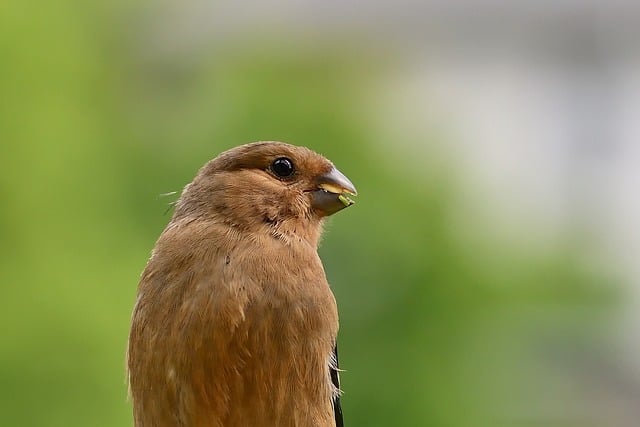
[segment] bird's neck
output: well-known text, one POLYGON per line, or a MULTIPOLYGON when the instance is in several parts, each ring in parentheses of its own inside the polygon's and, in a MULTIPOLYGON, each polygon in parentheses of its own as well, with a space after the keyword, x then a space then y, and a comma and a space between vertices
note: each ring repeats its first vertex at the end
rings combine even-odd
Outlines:
POLYGON ((323 221, 320 219, 310 219, 306 218, 302 219, 296 218, 286 220, 269 222, 265 221, 260 227, 262 233, 266 233, 272 237, 281 241, 286 244, 290 245, 304 243, 316 250, 320 241, 323 229, 323 221))

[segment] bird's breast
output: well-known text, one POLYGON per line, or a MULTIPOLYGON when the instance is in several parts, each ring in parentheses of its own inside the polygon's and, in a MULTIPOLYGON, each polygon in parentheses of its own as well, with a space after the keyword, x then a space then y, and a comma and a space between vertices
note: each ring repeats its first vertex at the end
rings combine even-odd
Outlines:
POLYGON ((220 225, 194 222, 185 225, 193 229, 185 242, 185 230, 177 226, 169 227, 159 241, 141 280, 138 303, 134 311, 130 341, 130 382, 139 425, 244 426, 328 426, 332 423, 331 388, 329 362, 338 329, 338 317, 335 299, 327 283, 322 265, 315 249, 304 245, 286 245, 272 238, 254 239, 233 236, 220 225))
POLYGON ((226 328, 226 344, 216 346, 228 365, 225 370, 230 375, 223 380, 228 384, 230 399, 239 404, 231 409, 233 418, 240 418, 249 425, 256 425, 257 419, 271 418, 272 425, 319 425, 318 420, 331 415, 330 398, 332 392, 328 372, 329 359, 338 329, 338 319, 335 299, 329 287, 317 254, 306 254, 283 248, 271 248, 255 253, 231 253, 227 264, 229 283, 228 292, 229 304, 236 304, 236 309, 223 309, 219 314, 225 312, 237 317, 231 321, 222 319, 212 324, 213 328, 226 328))
POLYGON ((251 328, 263 324, 273 328, 272 334, 285 334, 298 343, 304 338, 308 340, 318 336, 326 335, 335 337, 338 323, 336 301, 327 282, 320 258, 315 251, 272 243, 259 250, 253 251, 242 250, 229 254, 229 263, 225 266, 229 271, 229 280, 230 286, 240 298, 233 299, 242 303, 247 316, 247 323, 251 328))

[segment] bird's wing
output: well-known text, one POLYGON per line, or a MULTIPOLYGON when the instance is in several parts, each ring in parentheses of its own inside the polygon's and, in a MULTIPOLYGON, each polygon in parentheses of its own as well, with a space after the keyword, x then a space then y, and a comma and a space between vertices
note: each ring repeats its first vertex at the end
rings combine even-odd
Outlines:
POLYGON ((340 398, 341 390, 340 392, 339 373, 338 352, 337 343, 334 347, 332 358, 332 362, 330 368, 330 372, 331 380, 336 389, 335 393, 333 397, 333 404, 335 419, 336 427, 344 427, 342 411, 341 407, 340 398))

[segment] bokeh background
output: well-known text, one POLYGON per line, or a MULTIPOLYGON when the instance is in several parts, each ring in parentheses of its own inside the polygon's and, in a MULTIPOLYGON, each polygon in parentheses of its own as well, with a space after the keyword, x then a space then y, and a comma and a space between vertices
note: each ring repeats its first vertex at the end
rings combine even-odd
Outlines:
POLYGON ((640 5, 621 1, 574 1, 414 0, 358 2, 351 0, 242 2, 191 0, 85 2, 76 0, 29 2, 11 0, 0 3, 0 399, 1 426, 131 426, 130 406, 126 399, 124 353, 137 281, 156 238, 170 218, 168 192, 181 190, 203 163, 225 149, 248 141, 277 139, 311 147, 329 157, 359 188, 358 204, 332 219, 320 250, 342 314, 340 340, 345 419, 348 426, 636 426, 640 417, 640 198, 640 50, 640 5))

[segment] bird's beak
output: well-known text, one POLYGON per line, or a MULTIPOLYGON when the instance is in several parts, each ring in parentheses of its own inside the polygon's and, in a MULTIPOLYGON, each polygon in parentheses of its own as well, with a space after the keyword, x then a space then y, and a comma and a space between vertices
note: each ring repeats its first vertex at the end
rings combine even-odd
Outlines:
POLYGON ((317 189, 312 192, 312 206, 326 217, 356 203, 348 196, 353 196, 358 195, 355 187, 348 178, 337 169, 334 166, 330 171, 318 177, 316 181, 317 189))

